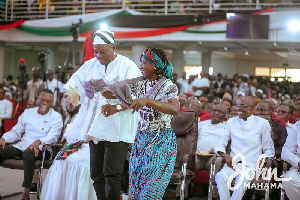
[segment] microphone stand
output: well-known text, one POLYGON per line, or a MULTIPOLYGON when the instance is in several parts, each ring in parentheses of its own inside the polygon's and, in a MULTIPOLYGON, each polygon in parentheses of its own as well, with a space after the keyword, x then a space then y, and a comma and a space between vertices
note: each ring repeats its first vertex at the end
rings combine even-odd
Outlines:
POLYGON ((24 102, 24 96, 23 98, 24 94, 24 80, 25 82, 24 78, 26 69, 26 67, 24 63, 21 63, 19 67, 19 69, 21 73, 21 109, 23 110, 21 110, 23 113, 24 109, 24 104, 23 106, 24 102))
POLYGON ((60 100, 60 95, 58 86, 59 84, 58 83, 61 77, 61 66, 58 66, 58 67, 55 71, 57 77, 57 81, 56 94, 57 98, 56 102, 56 106, 59 106, 60 104, 61 98, 60 100))

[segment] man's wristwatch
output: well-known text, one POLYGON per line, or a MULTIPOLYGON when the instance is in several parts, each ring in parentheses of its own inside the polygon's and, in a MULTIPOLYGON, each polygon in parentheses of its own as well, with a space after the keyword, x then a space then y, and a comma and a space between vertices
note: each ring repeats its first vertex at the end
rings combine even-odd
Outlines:
POLYGON ((121 105, 117 104, 116 107, 116 108, 118 112, 122 110, 122 109, 121 105))

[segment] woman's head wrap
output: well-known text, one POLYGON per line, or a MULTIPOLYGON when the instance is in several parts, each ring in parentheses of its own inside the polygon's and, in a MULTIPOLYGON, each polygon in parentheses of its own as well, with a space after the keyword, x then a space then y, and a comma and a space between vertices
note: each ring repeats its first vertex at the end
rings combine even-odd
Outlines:
POLYGON ((148 62, 156 67, 160 68, 164 70, 164 72, 163 76, 164 76, 172 81, 173 81, 172 74, 172 65, 171 63, 167 64, 162 61, 160 57, 155 54, 151 49, 149 49, 143 53, 142 57, 148 61, 148 62))
POLYGON ((107 30, 102 30, 100 29, 96 31, 94 35, 94 39, 93 43, 94 45, 99 44, 115 44, 114 33, 107 30))

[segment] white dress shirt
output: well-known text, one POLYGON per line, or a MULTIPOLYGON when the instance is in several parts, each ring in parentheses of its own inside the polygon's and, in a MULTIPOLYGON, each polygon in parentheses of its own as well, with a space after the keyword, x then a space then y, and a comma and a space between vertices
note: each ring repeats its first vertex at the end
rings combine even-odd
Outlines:
POLYGON ((294 124, 293 124, 288 121, 286 124, 286 125, 287 132, 288 136, 291 131, 294 124))
POLYGON ((252 85, 251 84, 250 91, 252 96, 255 97, 256 95, 256 87, 252 85))
POLYGON ((96 57, 85 62, 79 70, 74 73, 64 87, 67 91, 71 87, 77 86, 79 90, 81 104, 87 105, 87 115, 83 124, 83 131, 86 135, 85 141, 93 140, 96 143, 103 140, 113 142, 117 142, 121 141, 129 143, 133 143, 136 132, 139 119, 139 116, 136 112, 133 116, 130 110, 120 112, 105 118, 101 111, 101 106, 107 104, 115 104, 120 102, 113 100, 108 100, 99 92, 95 93, 94 97, 90 99, 86 96, 84 88, 84 83, 93 79, 95 80, 104 79, 106 83, 112 83, 118 81, 135 78, 141 76, 141 72, 134 62, 124 56, 117 54, 117 57, 113 61, 108 64, 106 72, 105 71, 105 66, 98 61, 96 57))
POLYGON ((38 107, 35 108, 26 109, 19 118, 17 124, 8 132, 3 135, 6 143, 11 143, 16 141, 21 140, 21 141, 13 145, 14 147, 23 151, 27 149, 33 142, 39 139, 42 142, 38 149, 42 150, 42 144, 50 144, 55 143, 60 135, 63 124, 62 118, 60 114, 51 108, 47 114, 43 115, 37 113, 38 107), (25 134, 22 136, 23 132, 25 134))
POLYGON ((54 89, 58 88, 60 93, 63 93, 64 91, 63 87, 64 85, 64 84, 54 78, 51 81, 49 80, 48 79, 45 83, 45 88, 49 89, 50 90, 54 93, 54 101, 53 105, 56 105, 57 97, 58 93, 57 95, 57 90, 54 89))
POLYGON ((198 135, 197 150, 200 151, 209 151, 210 149, 215 147, 215 146, 218 142, 220 138, 222 133, 224 132, 225 122, 221 122, 216 124, 212 124, 211 121, 212 120, 206 120, 198 123, 198 135))
POLYGON ((286 142, 283 147, 282 149, 281 158, 286 161, 290 163, 294 167, 298 167, 298 163, 300 162, 300 121, 298 121, 293 127, 287 137, 286 142))
POLYGON ((189 92, 190 90, 192 92, 193 91, 192 87, 192 83, 190 83, 189 85, 188 80, 184 80, 181 85, 180 92, 180 94, 185 94, 189 92))
MULTIPOLYGON (((255 167, 258 159, 260 155, 264 153, 266 157, 273 157, 275 153, 274 145, 271 136, 271 128, 268 121, 262 118, 257 116, 252 115, 245 121, 238 117, 234 117, 229 119, 226 124, 224 132, 221 137, 214 149, 215 153, 219 152, 226 152, 226 146, 231 139, 231 149, 230 156, 233 157, 238 153, 242 154, 245 158, 246 166, 251 167, 255 167)), ((240 161, 240 159, 237 159, 236 162, 240 161)))
MULTIPOLYGON (((192 86, 199 87, 209 87, 209 80, 206 78, 197 78, 192 82, 192 86)), ((201 96, 203 92, 202 90, 195 90, 194 92, 194 96, 201 96)))
POLYGON ((13 105, 12 104, 9 100, 5 99, 1 100, 0 101, 0 126, 2 126, 2 119, 10 119, 12 116, 13 105))

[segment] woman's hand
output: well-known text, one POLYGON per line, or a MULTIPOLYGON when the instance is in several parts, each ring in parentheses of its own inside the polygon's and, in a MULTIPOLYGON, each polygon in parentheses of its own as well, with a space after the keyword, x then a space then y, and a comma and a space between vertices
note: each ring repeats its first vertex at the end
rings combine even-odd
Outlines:
POLYGON ((133 99, 133 103, 131 104, 130 109, 133 109, 132 115, 135 111, 137 111, 147 105, 149 99, 145 98, 140 98, 138 99, 133 99))
POLYGON ((104 116, 107 117, 117 113, 119 111, 116 109, 116 105, 104 104, 106 105, 101 106, 101 111, 104 116))
POLYGON ((103 96, 107 99, 116 99, 116 98, 112 92, 110 91, 104 91, 106 92, 102 92, 102 96, 103 96))

